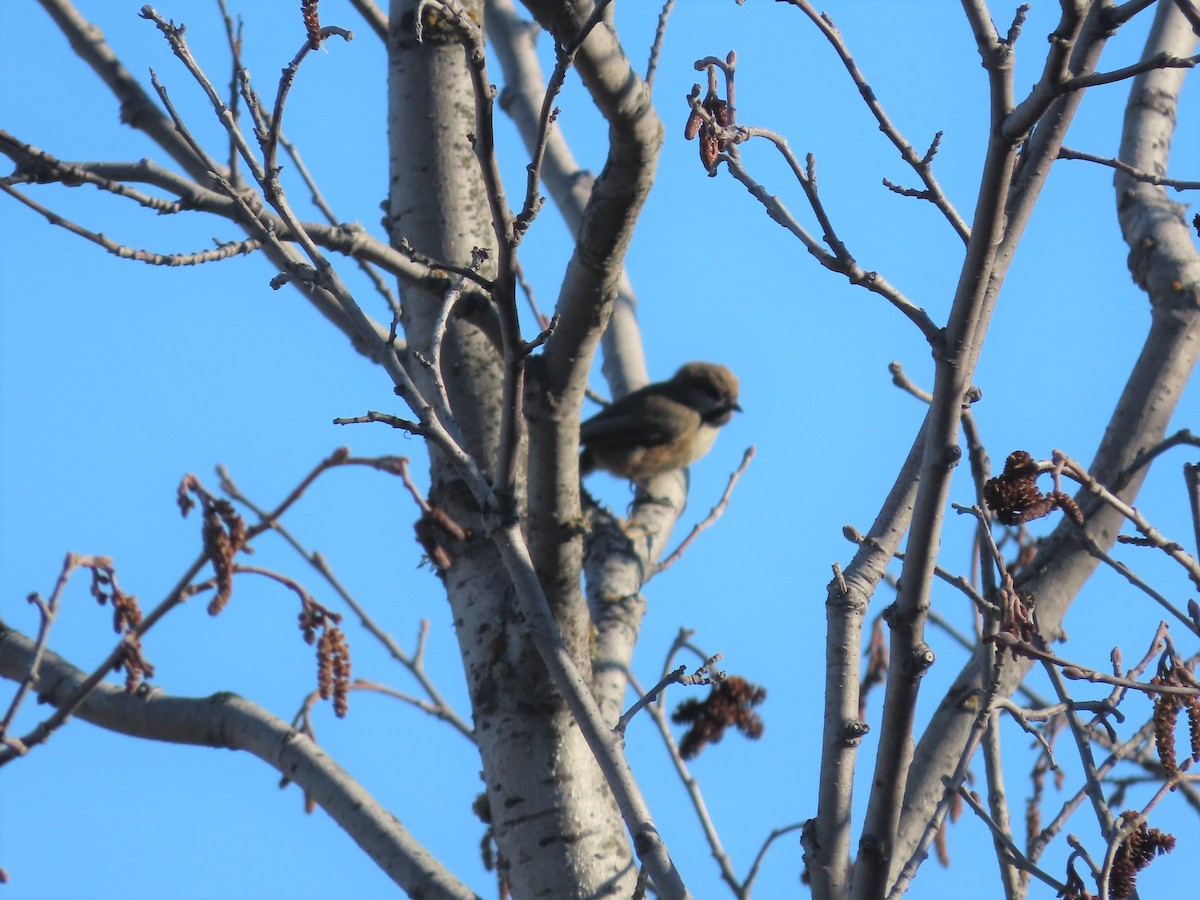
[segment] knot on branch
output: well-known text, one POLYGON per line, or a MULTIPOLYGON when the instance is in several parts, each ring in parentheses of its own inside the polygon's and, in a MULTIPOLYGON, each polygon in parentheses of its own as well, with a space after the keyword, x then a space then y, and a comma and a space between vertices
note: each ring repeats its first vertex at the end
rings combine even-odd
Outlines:
POLYGON ((840 738, 844 746, 850 747, 859 745, 861 742, 870 731, 870 725, 861 719, 848 719, 844 721, 840 730, 840 738))
POLYGON ((934 663, 936 659, 935 653, 929 645, 922 642, 913 648, 909 660, 909 671, 916 677, 922 677, 934 663))

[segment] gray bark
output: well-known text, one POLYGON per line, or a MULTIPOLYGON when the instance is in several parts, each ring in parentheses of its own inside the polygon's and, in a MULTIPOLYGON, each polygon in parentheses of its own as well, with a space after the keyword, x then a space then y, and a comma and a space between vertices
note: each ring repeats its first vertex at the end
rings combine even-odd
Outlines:
MULTIPOLYGON (((626 830, 603 775, 517 613, 513 587, 494 544, 474 539, 452 549, 453 563, 444 575, 469 687, 490 812, 502 863, 516 897, 560 897, 566 884, 577 897, 630 893, 634 874, 626 830)), ((493 262, 498 253, 480 168, 466 137, 476 128, 475 101, 463 48, 454 32, 425 28, 423 43, 417 44, 412 26, 415 3, 401 0, 392 3, 389 54, 391 173, 389 217, 394 240, 406 239, 425 254, 460 265, 470 265, 473 248, 488 248, 493 262)), ((451 314, 444 342, 442 375, 465 446, 492 479, 500 441, 503 369, 500 329, 494 307, 481 297, 466 295, 451 314)), ((435 390, 429 374, 412 356, 417 350, 429 357, 433 331, 444 297, 404 285, 404 332, 410 349, 406 366, 428 397, 435 390)), ((484 512, 449 461, 432 453, 430 502, 479 536, 487 532, 484 512)), ((587 668, 586 631, 576 626, 572 655, 577 666, 587 668)), ((546 591, 556 596, 563 586, 549 583, 546 591)), ((495 276, 494 261, 485 272, 495 276)))

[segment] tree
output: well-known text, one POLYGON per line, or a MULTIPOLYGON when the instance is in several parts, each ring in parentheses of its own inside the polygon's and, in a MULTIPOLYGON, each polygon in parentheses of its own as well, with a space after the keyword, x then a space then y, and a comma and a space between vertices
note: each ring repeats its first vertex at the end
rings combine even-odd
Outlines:
MULTIPOLYGON (((204 131, 203 117, 232 100, 214 63, 189 65, 188 52, 214 60, 194 29, 185 33, 150 11, 142 25, 170 45, 198 82, 207 69, 209 108, 181 106, 175 128, 63 4, 44 3, 72 45, 122 103, 122 116, 155 144, 151 159, 165 169, 122 163, 63 166, 70 154, 18 134, 4 135, 4 152, 18 165, 6 194, 37 199, 31 182, 96 183, 161 212, 200 210, 237 224, 246 232, 210 255, 265 255, 278 270, 273 286, 296 291, 373 364, 355 391, 323 403, 307 395, 294 415, 321 420, 342 416, 347 405, 384 410, 383 423, 423 437, 430 448, 428 474, 400 466, 395 436, 367 437, 379 425, 355 424, 351 437, 380 443, 380 455, 329 455, 320 470, 358 464, 381 471, 367 490, 379 491, 378 479, 396 476, 412 491, 418 512, 389 499, 380 526, 388 553, 407 541, 407 521, 417 517, 417 539, 445 590, 467 687, 470 726, 429 682, 422 700, 478 747, 486 790, 476 808, 490 824, 502 877, 515 895, 632 895, 640 870, 648 873, 660 895, 683 895, 680 872, 698 896, 697 863, 675 871, 681 848, 642 793, 658 792, 652 779, 631 780, 622 740, 610 729, 630 703, 626 678, 647 607, 642 587, 670 546, 688 482, 680 472, 640 487, 623 521, 581 496, 575 462, 583 397, 596 348, 604 341, 604 372, 614 395, 647 380, 631 291, 622 271, 654 177, 663 127, 621 36, 650 30, 615 20, 609 11, 532 1, 526 5, 559 46, 558 59, 603 117, 604 129, 592 137, 595 180, 579 172, 550 122, 543 88, 531 66, 530 33, 507 3, 472 6, 393 3, 386 28, 368 3, 356 4, 386 43, 389 178, 383 230, 296 223, 300 182, 285 181, 282 196, 272 173, 292 179, 300 162, 282 155, 282 135, 303 119, 327 142, 339 134, 338 105, 314 100, 310 116, 302 92, 349 49, 337 45, 342 34, 330 26, 345 11, 305 4, 306 21, 274 11, 268 25, 284 46, 274 59, 291 59, 307 43, 281 83, 292 99, 272 104, 276 90, 253 65, 253 89, 264 99, 257 113, 252 108, 254 93, 240 99, 243 146, 223 130, 204 131), (554 264, 553 247, 537 258, 545 273, 536 276, 533 243, 553 227, 519 166, 530 157, 509 149, 504 164, 493 151, 502 136, 487 87, 503 66, 506 106, 539 160, 547 191, 574 235, 554 264), (371 300, 367 283, 349 288, 344 262, 327 266, 330 254, 373 264, 399 283, 402 304, 371 300), (540 278, 538 298, 555 309, 556 321, 539 323, 521 309, 518 259, 525 271, 540 278), (382 374, 409 407, 380 396, 382 374), (485 20, 492 52, 485 52, 479 22, 485 20), (310 53, 328 44, 328 59, 310 53)), ((1172 120, 1154 125, 1139 119, 1142 97, 1156 97, 1155 109, 1173 106, 1193 44, 1189 3, 1066 4, 1025 25, 1026 36, 1018 43, 1023 12, 1011 28, 996 31, 983 4, 964 3, 974 41, 937 45, 962 65, 975 52, 984 62, 977 116, 986 145, 978 147, 970 182, 943 191, 933 176, 948 155, 903 144, 891 119, 878 122, 922 183, 914 199, 893 198, 923 229, 942 228, 964 250, 932 240, 914 250, 939 263, 922 296, 948 298, 926 312, 903 291, 864 226, 870 218, 845 203, 834 205, 829 186, 850 175, 860 181, 862 159, 826 172, 824 153, 818 194, 815 163, 786 157, 794 184, 802 190, 790 209, 758 183, 769 183, 771 163, 760 145, 791 151, 770 132, 746 123, 766 121, 771 127, 791 110, 776 96, 772 105, 756 98, 745 74, 753 70, 754 50, 743 44, 737 105, 733 96, 734 62, 710 7, 692 13, 704 27, 699 92, 660 98, 669 134, 690 116, 706 166, 731 173, 827 268, 888 301, 915 327, 904 350, 933 349, 933 366, 913 376, 932 385, 924 425, 872 417, 873 430, 901 433, 893 448, 870 447, 874 457, 891 453, 867 475, 832 467, 835 457, 804 459, 816 430, 800 431, 803 447, 785 452, 790 469, 775 475, 775 496, 785 495, 806 514, 820 509, 821 529, 831 525, 822 505, 809 498, 824 496, 813 472, 837 471, 844 478, 861 477, 874 497, 836 515, 871 518, 879 512, 855 556, 830 584, 819 793, 792 817, 808 821, 804 839, 807 868, 819 896, 843 896, 850 890, 844 862, 855 858, 853 896, 877 896, 908 875, 903 864, 922 858, 982 741, 993 816, 1002 810, 998 717, 1038 654, 1060 633, 1063 616, 1131 513, 1119 503, 1131 502, 1150 466, 1141 464, 1160 445, 1195 355, 1188 350, 1198 281, 1194 244, 1161 187, 1146 182, 1165 170, 1172 120), (1070 350, 1029 333, 1031 315, 1015 313, 1021 357, 983 371, 984 338, 1019 243, 1082 97, 1134 79, 1121 156, 1127 168, 1116 175, 1123 225, 1137 282, 1148 293, 1154 316, 1140 361, 1130 361, 1129 388, 1110 414, 1102 397, 1082 399, 1098 416, 1112 416, 1091 468, 1095 484, 1058 457, 1055 481, 1061 473, 1087 482, 1076 498, 1085 524, 1082 533, 1062 492, 1033 505, 1033 471, 1016 463, 990 491, 995 530, 947 520, 950 498, 970 504, 983 495, 989 468, 982 440, 988 447, 1028 448, 1047 459, 1049 450, 1038 450, 1026 430, 1003 416, 983 414, 997 385, 1006 380, 1032 380, 1036 397, 1020 385, 1021 406, 1009 416, 1029 416, 1031 406, 1053 408, 1054 421, 1044 431, 1045 446, 1083 455, 1065 434, 1056 385, 1070 382, 1038 367, 1057 362, 1070 372, 1070 350), (978 531, 984 563, 974 603, 982 615, 978 643, 955 682, 938 686, 946 693, 939 708, 917 716, 918 685, 934 654, 925 631, 940 541, 971 541, 978 531), (886 692, 879 714, 859 709, 861 627, 886 606, 890 630, 887 663, 877 651, 868 672, 887 666, 886 692), (1023 526, 1030 507, 1052 513, 1056 528, 1036 548, 1026 530, 1008 533, 1034 561, 997 565, 984 536, 1023 526), (1112 28, 1140 27, 1148 35, 1146 65, 1127 54, 1111 65, 1099 65, 1112 28), (891 556, 907 536, 900 588, 893 603, 878 590, 891 556), (1033 33, 1052 32, 1047 56, 1033 50, 1025 83, 1013 71, 1033 33), (950 483, 964 442, 975 485, 950 483), (866 807, 854 811, 850 789, 857 771, 866 807), (976 198, 974 212, 955 213, 950 197, 976 198), (851 255, 878 261, 879 273, 860 268, 851 255), (817 221, 821 238, 811 238, 804 221, 817 221), (1037 625, 1028 623, 1028 606, 1036 606, 1037 625), (1013 86, 1036 81, 1027 96, 1013 86), (857 748, 872 752, 856 766, 857 748)), ((469 894, 464 882, 436 856, 422 847, 417 826, 401 827, 341 769, 262 706, 220 694, 205 702, 181 699, 188 691, 163 673, 173 656, 157 650, 154 612, 139 622, 127 597, 96 559, 81 561, 92 572, 95 592, 120 610, 119 630, 127 633, 103 666, 86 666, 99 680, 113 663, 123 663, 132 687, 147 673, 142 657, 158 666, 164 691, 127 694, 109 683, 84 692, 68 664, 72 655, 42 657, 35 690, 58 708, 106 727, 185 743, 232 745, 261 755, 321 805, 397 883, 412 893, 469 894)), ((356 675, 368 637, 357 638, 291 567, 266 561, 256 527, 276 521, 226 504, 205 478, 185 481, 181 502, 203 520, 204 551, 173 590, 166 590, 162 629, 183 616, 197 617, 204 592, 214 613, 218 674, 232 676, 239 652, 273 663, 285 652, 275 628, 236 644, 221 627, 245 600, 247 580, 274 577, 300 598, 303 626, 320 651, 323 686, 339 708, 344 702, 345 635, 349 633, 356 675), (243 546, 242 520, 260 553, 249 560, 238 552, 243 546)), ((786 345, 767 342, 762 325, 786 314, 759 299, 764 291, 744 290, 744 273, 761 259, 735 232, 750 216, 735 192, 712 204, 712 193, 686 222, 692 229, 676 256, 660 252, 654 262, 696 278, 671 309, 675 335, 643 325, 673 356, 722 359, 737 343, 721 315, 708 322, 711 336, 678 326, 694 314, 690 299, 703 291, 722 296, 727 306, 755 298, 740 338, 789 363, 765 366, 763 377, 791 384, 820 377, 797 363, 786 345)), ((728 578, 733 565, 774 570, 777 584, 792 563, 781 551, 762 553, 751 538, 734 553, 731 539, 705 534, 724 571, 717 593, 740 594, 739 578, 728 578)), ((1131 847, 1115 805, 1101 794, 1096 773, 1076 781, 1090 786, 1098 832, 1088 848, 1107 873, 1102 850, 1131 847)), ((211 415, 237 416, 230 389, 274 373, 202 345, 206 369, 237 366, 229 388, 210 383, 211 415)), ((1177 647, 1146 659, 1185 683, 1198 624, 1174 603, 1177 647)), ((12 630, 5 631, 0 671, 20 683, 39 643, 12 630)), ((1195 803, 1187 773, 1173 774, 1141 744, 1142 763, 1178 788, 1168 801, 1154 801, 1150 824, 1180 797, 1195 803)), ((790 720, 793 734, 816 732, 816 710, 785 704, 767 719, 771 734, 790 720)), ((1106 643, 1153 644, 1157 612, 1131 616, 1129 635, 1104 629, 1106 643)), ((807 47, 845 48, 828 22, 802 2, 788 12, 817 26, 807 47)), ((1088 695, 1097 719, 1079 742, 1081 758, 1099 750, 1112 711, 1088 695)), ((820 653, 797 653, 791 676, 817 697, 820 653)), ((289 358, 271 394, 305 393, 311 385, 289 358)), ((1169 701, 1196 696, 1188 683, 1157 685, 1155 714, 1165 719, 1169 701)), ((756 507, 748 531, 796 529, 781 512, 756 507)), ((1031 270, 1043 285, 1061 271, 1063 251, 1053 247, 1031 270)), ((799 265, 775 268, 766 284, 774 295, 797 283, 799 265)), ((352 148, 337 147, 329 159, 357 177, 364 164, 352 148)), ((160 99, 181 103, 175 77, 157 63, 160 99)), ((176 400, 167 419, 204 416, 198 399, 176 400)), ((31 727, 8 734, 41 739, 37 724, 54 714, 22 707, 31 727)), ((1138 725, 1152 717, 1144 694, 1121 706, 1138 725)), ((1004 891, 1023 891, 1018 868, 1006 862, 999 867, 1004 891)), ((686 174, 691 191, 709 191, 703 168, 692 162, 686 174)), ((736 655, 727 647, 732 671, 742 672, 754 645, 743 645, 736 655)), ((138 335, 138 347, 157 342, 179 352, 179 337, 138 335)), ((721 874, 741 889, 750 856, 721 874)), ((1104 669, 1086 651, 1063 653, 1075 666, 1104 669)), ((72 615, 69 602, 55 616, 51 647, 72 615)), ((299 316, 272 309, 268 335, 299 316)), ((1068 880, 1066 850, 1049 876, 1062 887, 1068 880)), ((287 454, 272 469, 295 465, 297 477, 312 461, 287 454)), ((733 751, 758 760, 764 748, 729 750, 729 740, 704 759, 733 751)), ((578 92, 560 100, 567 118, 586 101, 578 92)), ((421 650, 397 649, 421 676, 421 650)), ((390 591, 407 590, 408 577, 389 572, 390 591)), ((237 482, 251 496, 259 495, 234 466, 237 482)), ((1093 193, 1103 170, 1097 164, 1088 175, 1093 193)), ((894 242, 903 230, 883 228, 883 241, 894 242)), ((799 86, 794 100, 821 103, 799 86)), ((133 584, 118 556, 120 585, 133 584)), ((703 601, 680 604, 689 619, 703 601)), ((722 640, 717 632, 698 636, 703 645, 722 640)), ((306 495, 284 521, 303 515, 306 495)), ((1063 305, 1069 316, 1084 318, 1078 306, 1063 305)), ((871 99, 864 76, 856 76, 864 97, 871 99)), ((1129 674, 1145 688, 1144 668, 1129 674)), ((843 105, 838 120, 860 115, 843 105)), ((852 147, 839 133, 831 145, 852 147)), ((402 445, 411 454, 420 445, 413 440, 402 445)))

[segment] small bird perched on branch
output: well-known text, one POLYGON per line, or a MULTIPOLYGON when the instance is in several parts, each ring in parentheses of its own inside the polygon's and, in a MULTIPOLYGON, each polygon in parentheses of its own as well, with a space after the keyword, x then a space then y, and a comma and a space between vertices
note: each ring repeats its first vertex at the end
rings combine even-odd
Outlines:
POLYGON ((655 475, 686 467, 706 454, 712 447, 719 427, 729 422, 734 412, 742 410, 738 403, 739 381, 726 366, 703 362, 691 362, 684 365, 667 381, 650 384, 621 398, 580 425, 580 474, 585 475, 598 469, 635 481, 642 481, 655 475))

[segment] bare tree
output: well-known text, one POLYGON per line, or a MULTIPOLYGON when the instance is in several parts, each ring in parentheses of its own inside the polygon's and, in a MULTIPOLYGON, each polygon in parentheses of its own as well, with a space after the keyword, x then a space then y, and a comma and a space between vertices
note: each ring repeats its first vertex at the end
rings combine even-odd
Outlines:
POLYGON ((311 53, 352 37, 317 0, 278 20, 299 47, 276 85, 249 79, 237 26, 226 16, 232 85, 203 68, 184 28, 150 6, 141 12, 204 94, 222 129, 215 142, 175 106, 161 71, 145 87, 66 0, 40 2, 156 152, 148 161, 72 162, 1 130, 0 148, 17 166, 0 188, 16 202, 119 256, 170 267, 262 253, 277 271, 270 286, 296 291, 378 372, 408 411, 367 410, 335 421, 354 430, 387 426, 424 440, 430 467, 418 475, 405 458, 332 452, 276 507, 260 505, 224 470, 217 486, 189 474, 179 486, 179 509, 202 520, 202 550, 163 599, 144 614, 108 558, 70 554, 49 596, 33 596, 40 632, 0 631, 0 674, 18 685, 3 722, 0 766, 33 752, 73 716, 134 737, 245 750, 272 766, 328 814, 411 896, 474 897, 471 889, 314 742, 310 712, 320 696, 344 716, 351 691, 392 693, 430 713, 475 744, 486 784, 476 810, 487 825, 502 896, 691 896, 626 756, 625 729, 635 715, 653 720, 686 787, 721 877, 735 897, 749 897, 763 856, 777 839, 802 831, 806 877, 818 897, 902 896, 954 811, 966 803, 994 834, 999 894, 1026 897, 1035 878, 1065 896, 1132 897, 1138 872, 1177 840, 1153 824, 1153 811, 1171 791, 1200 812, 1191 760, 1200 760, 1200 692, 1194 674, 1200 610, 1162 595, 1109 554, 1127 523, 1200 586, 1200 564, 1132 506, 1154 460, 1197 440, 1166 430, 1197 359, 1200 263, 1187 221, 1165 190, 1197 187, 1165 177, 1177 101, 1194 53, 1200 17, 1192 0, 1064 0, 1035 85, 1022 93, 1013 74, 1027 9, 1001 30, 982 1, 961 4, 989 85, 988 125, 972 212, 961 211, 935 173, 941 133, 922 151, 901 134, 831 18, 800 0, 778 14, 804 17, 825 39, 917 185, 884 184, 910 203, 926 203, 962 246, 953 294, 940 321, 883 274, 860 264, 818 186, 815 157, 800 158, 772 123, 749 123, 736 95, 738 59, 716 33, 695 66, 702 83, 667 113, 700 148, 695 178, 733 176, 828 271, 886 301, 922 336, 935 361, 928 393, 894 366, 895 382, 928 404, 924 419, 868 532, 846 531, 858 550, 828 585, 822 755, 815 817, 776 826, 743 876, 733 866, 685 761, 732 727, 757 737, 762 688, 726 673, 682 631, 657 686, 633 683, 631 662, 647 608, 643 588, 722 513, 750 452, 711 515, 668 555, 689 482, 679 470, 641 480, 623 519, 580 489, 579 424, 596 351, 616 398, 649 381, 625 260, 655 175, 665 129, 649 93, 672 5, 665 3, 646 74, 632 63, 609 3, 523 2, 554 47, 554 68, 545 75, 536 51, 538 29, 508 0, 394 0, 386 13, 369 0, 352 3, 388 52, 386 238, 338 222, 285 135, 291 92, 311 53), (974 412, 976 371, 1006 277, 1052 168, 1064 158, 1112 168, 1131 273, 1151 303, 1152 325, 1090 467, 1065 452, 1005 448, 1005 465, 992 468, 974 412), (471 705, 467 722, 424 671, 424 635, 405 651, 283 519, 325 471, 361 466, 400 480, 415 504, 417 542, 445 588, 471 705), (234 694, 191 700, 147 688, 155 669, 142 638, 184 602, 203 595, 216 617, 255 576, 281 584, 298 598, 302 636, 318 650, 317 688, 290 724, 234 694), (132 246, 59 216, 36 198, 41 184, 88 185, 161 214, 200 210, 244 232, 210 250, 168 256, 132 246), (1110 666, 1055 651, 1067 609, 1102 563, 1159 604, 1174 633, 1142 614, 1146 656, 1129 666, 1115 652, 1110 666), (931 594, 939 577, 969 597, 976 619, 969 660, 926 722, 916 714, 921 681, 933 663, 931 594), (64 589, 79 572, 114 613, 118 644, 89 674, 49 649, 64 589), (521 247, 545 218, 543 188, 569 227, 573 246, 550 317, 524 311, 521 247), (1120 153, 1110 160, 1068 147, 1065 139, 1084 95, 1131 85, 1120 153), (576 77, 604 120, 603 166, 594 178, 579 167, 555 123, 557 94, 576 77), (1026 841, 1016 839, 1004 787, 999 721, 1005 713, 1038 740, 1026 841), (964 447, 976 504, 957 508, 975 535, 976 576, 954 576, 940 552, 964 447), (284 535, 346 607, 327 605, 295 574, 257 565, 246 554, 268 530, 284 535), (413 696, 351 675, 349 645, 375 639, 416 681, 413 696), (1043 828, 1041 783, 1069 751, 1083 768, 1078 794, 1043 828), (529 156, 518 196, 497 152, 498 106, 518 125, 529 156), (1141 61, 1101 67, 1103 48, 1131 20, 1154 17, 1141 61), (779 156, 807 208, 790 209, 761 172, 767 150, 779 156), (1088 801, 1103 840, 1092 847, 1062 833, 1067 814, 1088 801), (688 733, 676 739, 660 696, 668 684, 710 685, 675 711, 688 733), (326 221, 305 221, 284 173, 303 174, 326 221), (1118 809, 1127 769, 1156 786, 1142 809, 1118 809), (33 692, 55 709, 21 734, 11 726, 33 692), (1072 847, 1063 872, 1038 865, 1053 840, 1072 847), (988 796, 967 789, 969 767, 981 748, 988 796), (1190 721, 1190 758, 1177 760, 1173 731, 1182 716, 1190 721), (365 271, 379 298, 353 291, 343 265, 365 271), (1039 697, 1025 677, 1040 665, 1059 696, 1039 697), (1047 538, 1034 541, 1026 524, 1049 515, 1059 520, 1047 538), (868 724, 867 693, 884 684, 881 718, 868 724), (1068 684, 1097 682, 1106 696, 1077 698, 1068 684), (365 627, 352 642, 341 622, 347 608, 365 627), (856 827, 855 778, 870 791, 856 827))

